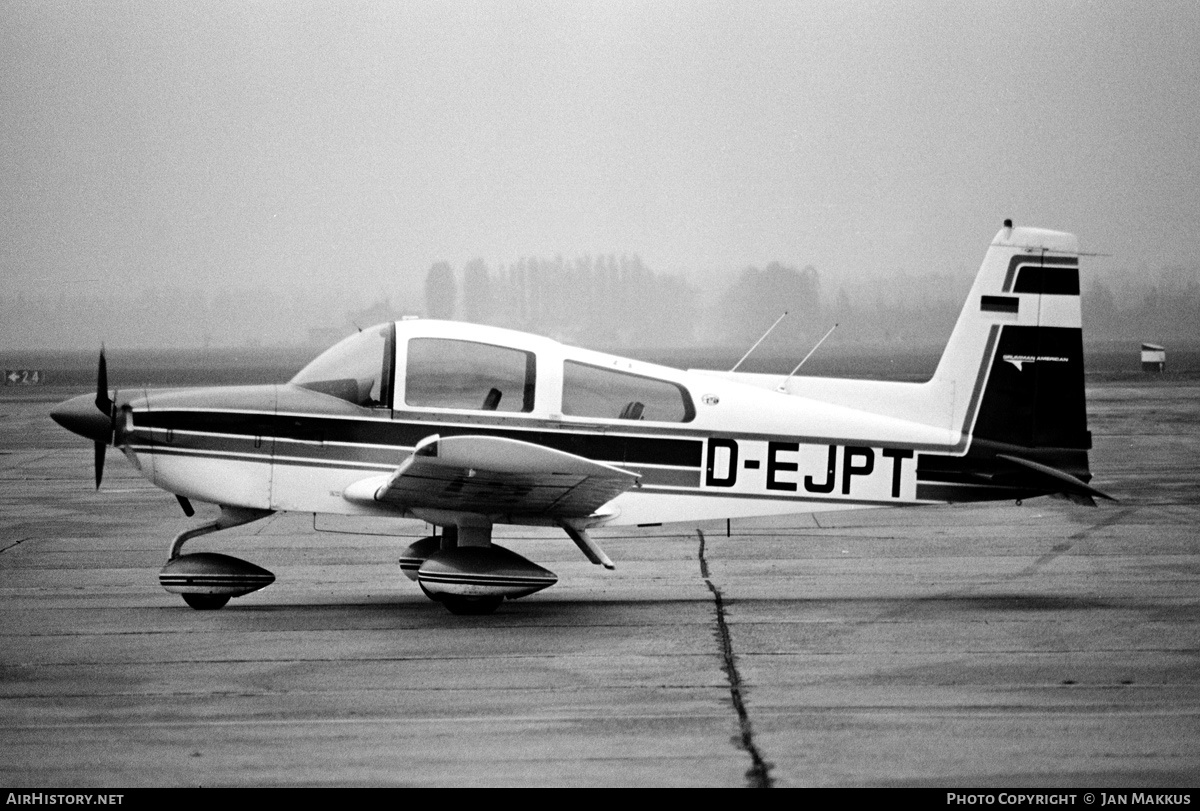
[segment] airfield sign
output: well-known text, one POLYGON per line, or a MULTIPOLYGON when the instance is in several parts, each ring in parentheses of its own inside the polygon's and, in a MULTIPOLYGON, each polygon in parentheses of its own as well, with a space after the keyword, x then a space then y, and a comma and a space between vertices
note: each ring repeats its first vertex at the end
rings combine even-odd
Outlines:
POLYGON ((4 377, 4 385, 9 386, 32 385, 40 385, 45 384, 46 380, 45 372, 41 370, 23 369, 18 369, 14 370, 5 370, 4 377))

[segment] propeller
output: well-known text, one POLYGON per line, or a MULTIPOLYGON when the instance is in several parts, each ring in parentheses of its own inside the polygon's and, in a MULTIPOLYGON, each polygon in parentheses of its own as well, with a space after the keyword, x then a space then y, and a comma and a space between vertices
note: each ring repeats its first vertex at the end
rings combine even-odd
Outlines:
POLYGON ((105 355, 103 347, 100 354, 97 379, 97 390, 94 399, 88 395, 82 395, 62 403, 51 412, 51 417, 65 428, 94 442, 95 482, 98 489, 102 480, 105 452, 108 445, 113 443, 117 430, 117 409, 113 399, 109 396, 105 355))

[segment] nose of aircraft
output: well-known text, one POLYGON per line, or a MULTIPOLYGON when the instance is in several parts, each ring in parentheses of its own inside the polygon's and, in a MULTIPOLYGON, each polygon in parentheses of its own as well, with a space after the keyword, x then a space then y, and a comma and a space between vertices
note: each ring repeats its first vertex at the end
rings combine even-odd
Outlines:
POLYGON ((97 408, 95 395, 87 394, 75 397, 60 404, 51 411, 50 417, 63 427, 77 434, 97 442, 107 444, 111 438, 112 422, 110 416, 97 408))

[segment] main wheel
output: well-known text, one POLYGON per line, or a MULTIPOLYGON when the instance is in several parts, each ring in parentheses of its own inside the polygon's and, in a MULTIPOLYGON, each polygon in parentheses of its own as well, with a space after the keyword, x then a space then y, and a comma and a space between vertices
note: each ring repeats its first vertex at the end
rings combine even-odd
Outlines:
POLYGON ((440 599, 448 610, 455 615, 486 615, 494 612, 504 599, 500 596, 490 597, 461 597, 445 595, 440 599))
POLYGON ((184 593, 182 596, 185 602, 191 607, 196 610, 218 610, 227 604, 230 598, 228 595, 201 594, 193 593, 184 593))

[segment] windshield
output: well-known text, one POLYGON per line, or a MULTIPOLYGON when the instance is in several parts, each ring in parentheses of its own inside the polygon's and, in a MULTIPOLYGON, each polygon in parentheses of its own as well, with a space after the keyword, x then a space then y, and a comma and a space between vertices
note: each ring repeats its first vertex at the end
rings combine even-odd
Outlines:
POLYGON ((389 323, 362 331, 345 339, 320 355, 297 374, 289 383, 334 396, 363 407, 391 407, 392 384, 395 350, 395 323, 389 323))

